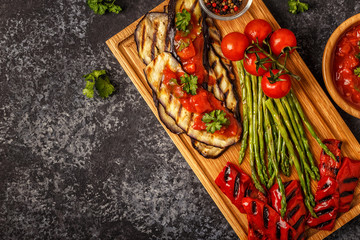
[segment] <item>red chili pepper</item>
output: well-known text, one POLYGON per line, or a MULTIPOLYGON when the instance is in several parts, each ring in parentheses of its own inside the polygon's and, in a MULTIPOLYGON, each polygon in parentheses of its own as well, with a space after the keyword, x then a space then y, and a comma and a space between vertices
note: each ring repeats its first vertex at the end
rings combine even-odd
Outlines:
POLYGON ((222 191, 240 211, 240 212, 245 213, 245 212, 242 206, 242 201, 243 197, 249 197, 258 199, 261 201, 267 202, 266 196, 256 189, 250 177, 238 167, 232 163, 228 162, 224 169, 220 173, 216 179, 215 182, 222 191))
POLYGON ((320 172, 320 177, 329 176, 335 179, 341 165, 341 148, 342 142, 338 140, 334 139, 327 139, 323 141, 323 142, 335 156, 336 157, 336 161, 326 154, 323 150, 321 151, 320 160, 320 167, 319 165, 320 172))
POLYGON ((340 197, 339 204, 339 212, 346 212, 350 209, 350 205, 353 199, 354 191, 358 183, 360 175, 360 161, 356 161, 349 159, 351 158, 344 157, 342 161, 343 162, 336 179, 339 186, 339 193, 340 197))
POLYGON ((281 217, 275 210, 265 203, 257 199, 249 198, 243 198, 242 202, 244 208, 246 212, 249 225, 249 230, 248 239, 270 239, 291 240, 295 239, 296 230, 292 227, 284 220, 281 217))
POLYGON ((317 214, 318 218, 315 218, 311 216, 308 218, 307 223, 308 226, 322 230, 332 230, 334 226, 339 206, 339 200, 338 185, 335 179, 328 176, 320 179, 318 183, 317 191, 315 195, 315 200, 316 204, 314 208, 315 213, 317 214))
MULTIPOLYGON (((305 206, 300 184, 299 181, 294 180, 284 183, 286 200, 287 202, 287 207, 285 215, 285 219, 296 231, 296 235, 295 239, 302 239, 304 236, 305 226, 305 222, 307 211, 305 206)), ((269 191, 269 195, 272 207, 280 214, 281 206, 281 202, 282 196, 279 190, 278 184, 274 184, 272 188, 269 191)))

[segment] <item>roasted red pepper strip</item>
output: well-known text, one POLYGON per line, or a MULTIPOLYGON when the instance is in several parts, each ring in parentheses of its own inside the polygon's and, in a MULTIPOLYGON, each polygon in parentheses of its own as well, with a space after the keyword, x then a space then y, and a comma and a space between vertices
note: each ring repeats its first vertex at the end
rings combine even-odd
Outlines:
MULTIPOLYGON (((289 182, 284 183, 286 200, 287 202, 287 207, 284 219, 296 230, 296 234, 295 239, 304 239, 305 224, 306 220, 307 210, 305 206, 300 184, 299 181, 294 180, 289 182)), ((272 188, 270 189, 269 194, 270 199, 272 207, 280 214, 281 206, 281 202, 282 196, 279 190, 278 184, 274 184, 272 188)))
POLYGON ((249 225, 249 238, 256 239, 269 239, 274 240, 278 239, 283 240, 291 240, 295 239, 296 230, 289 225, 286 221, 282 219, 280 215, 272 208, 267 204, 257 199, 249 198, 243 198, 242 202, 244 209, 246 212, 249 225))
POLYGON ((224 169, 220 173, 216 179, 215 182, 222 191, 240 211, 240 212, 245 213, 245 212, 242 206, 242 201, 243 197, 249 197, 259 199, 262 201, 267 202, 266 196, 256 189, 250 177, 238 167, 232 163, 228 162, 224 169))
POLYGON ((339 204, 339 212, 346 212, 350 209, 350 205, 353 199, 354 191, 358 183, 360 175, 360 161, 355 161, 350 159, 350 158, 345 157, 342 159, 342 163, 343 162, 336 179, 339 187, 339 193, 340 197, 339 204))
POLYGON ((320 179, 315 196, 316 206, 315 204, 314 210, 318 217, 319 218, 315 218, 310 216, 307 221, 308 226, 322 230, 332 230, 335 224, 336 219, 339 206, 339 200, 338 185, 336 180, 328 176, 329 177, 324 177, 320 179))
POLYGON ((335 156, 337 160, 337 162, 333 159, 322 150, 321 152, 320 159, 320 167, 319 165, 320 172, 320 176, 322 177, 329 176, 335 179, 341 165, 341 148, 342 142, 338 140, 334 139, 327 139, 323 141, 323 142, 335 156))

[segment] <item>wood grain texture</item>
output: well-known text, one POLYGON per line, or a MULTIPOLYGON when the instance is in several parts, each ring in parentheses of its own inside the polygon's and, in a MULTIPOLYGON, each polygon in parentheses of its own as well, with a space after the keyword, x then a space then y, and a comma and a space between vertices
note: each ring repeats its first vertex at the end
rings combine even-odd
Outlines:
MULTIPOLYGON (((293 88, 309 119, 313 124, 320 138, 336 138, 343 141, 343 154, 353 159, 359 159, 360 153, 360 145, 327 97, 297 52, 294 52, 288 63, 288 68, 303 79, 299 82, 293 81, 293 88)), ((240 148, 240 143, 236 144, 228 149, 222 156, 215 160, 203 158, 196 150, 192 148, 191 141, 185 134, 177 135, 170 132, 160 121, 171 138, 207 191, 226 218, 240 239, 247 239, 247 219, 245 214, 241 214, 225 195, 220 190, 213 181, 228 161, 237 164, 238 155, 240 148)), ((140 19, 139 19, 122 31, 117 34, 106 42, 109 47, 151 109, 158 119, 157 110, 152 99, 152 95, 151 90, 146 81, 143 70, 145 66, 139 58, 137 52, 133 36, 135 28, 140 19)), ((237 31, 243 32, 245 25, 251 20, 257 18, 265 19, 270 22, 273 28, 277 29, 280 27, 269 11, 261 0, 254 0, 248 12, 238 19, 226 22, 222 21, 215 21, 220 28, 223 36, 228 32, 237 31)), ((360 187, 358 186, 355 191, 355 196, 351 210, 339 217, 333 230, 334 231, 356 216, 360 213, 360 198, 359 200, 360 187)), ((306 233, 309 239, 322 239, 330 234, 330 231, 320 231, 313 229, 307 229, 306 233)), ((314 155, 318 161, 321 149, 308 131, 307 134, 311 148, 314 155)), ((248 150, 241 167, 245 172, 250 173, 248 150)), ((284 181, 298 178, 294 167, 290 178, 283 177, 284 181)), ((152 10, 162 12, 167 1, 152 10)), ((312 183, 312 191, 315 192, 317 184, 314 180, 312 183)), ((236 89, 240 89, 238 85, 236 89)))
POLYGON ((359 24, 360 24, 360 13, 343 22, 332 34, 327 43, 324 52, 322 62, 322 72, 326 87, 331 96, 338 106, 351 115, 355 117, 360 118, 360 109, 347 101, 342 97, 338 91, 333 78, 334 74, 332 70, 333 70, 333 62, 335 49, 338 41, 350 28, 359 24))

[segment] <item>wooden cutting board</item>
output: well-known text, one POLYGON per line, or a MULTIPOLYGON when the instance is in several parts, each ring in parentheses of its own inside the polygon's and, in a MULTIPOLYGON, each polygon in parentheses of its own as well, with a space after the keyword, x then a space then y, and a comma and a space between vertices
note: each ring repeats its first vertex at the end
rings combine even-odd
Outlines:
MULTIPOLYGON (((321 139, 330 138, 335 138, 343 141, 342 151, 344 155, 354 159, 360 160, 360 145, 321 88, 297 52, 295 52, 291 55, 288 65, 289 70, 298 75, 303 79, 299 82, 293 81, 293 89, 304 109, 310 121, 314 126, 318 134, 321 139)), ((205 159, 193 148, 189 137, 184 134, 180 135, 173 134, 163 125, 165 129, 201 182, 237 234, 241 239, 247 239, 247 219, 245 214, 241 214, 238 210, 213 182, 228 161, 237 164, 240 147, 239 143, 229 148, 222 156, 217 159, 205 159)), ((109 47, 153 112, 158 117, 157 110, 153 102, 151 90, 146 81, 143 70, 145 66, 138 56, 136 46, 134 39, 134 31, 139 19, 114 36, 106 42, 109 47)), ((230 21, 215 21, 220 29, 223 36, 228 33, 234 31, 238 31, 243 32, 245 25, 253 19, 258 18, 266 19, 276 30, 280 27, 265 5, 261 0, 254 0, 252 5, 248 11, 240 18, 230 21)), ((355 191, 355 196, 353 201, 351 210, 341 216, 337 219, 334 231, 349 221, 360 213, 360 184, 355 191)), ((310 239, 323 239, 331 233, 330 231, 320 231, 313 229, 307 229, 306 235, 310 239)), ((321 149, 311 135, 307 132, 313 154, 318 161, 321 149)), ((249 156, 247 151, 245 159, 240 167, 249 174, 250 173, 249 156)), ((168 1, 165 1, 154 9, 152 11, 162 12, 168 1)), ((283 178, 284 181, 298 178, 295 169, 292 169, 292 174, 290 178, 283 178)), ((312 183, 312 190, 314 194, 317 184, 314 180, 312 183)))

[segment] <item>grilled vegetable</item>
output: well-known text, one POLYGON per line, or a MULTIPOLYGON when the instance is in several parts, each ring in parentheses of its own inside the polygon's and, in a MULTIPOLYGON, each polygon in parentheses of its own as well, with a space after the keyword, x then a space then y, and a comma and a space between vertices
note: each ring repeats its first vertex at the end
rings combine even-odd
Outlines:
POLYGON ((339 194, 337 189, 338 187, 336 180, 328 176, 320 178, 315 196, 316 206, 315 204, 314 210, 317 216, 317 218, 310 216, 307 221, 307 225, 313 228, 316 228, 322 230, 332 230, 334 226, 339 206, 339 194))
POLYGON ((268 202, 266 196, 256 189, 250 177, 237 166, 229 162, 220 173, 216 179, 215 182, 221 190, 242 213, 246 213, 245 212, 242 205, 242 199, 245 197, 250 197, 256 199, 260 201, 268 202))
POLYGON ((244 209, 247 214, 247 217, 249 225, 249 239, 270 239, 274 240, 278 239, 285 240, 291 240, 295 239, 296 230, 292 227, 284 220, 281 217, 275 210, 265 203, 256 199, 247 197, 243 198, 242 202, 244 209))
POLYGON ((192 139, 192 144, 193 146, 203 157, 208 158, 216 158, 220 156, 221 154, 227 150, 227 148, 220 148, 205 144, 196 140, 192 139))
MULTIPOLYGON (((198 115, 191 112, 184 107, 178 98, 173 96, 163 82, 163 75, 166 68, 167 68, 174 73, 181 73, 183 71, 179 63, 172 57, 170 53, 162 53, 149 64, 145 69, 145 74, 150 87, 151 87, 156 94, 159 103, 163 105, 167 114, 173 118, 178 126, 182 129, 191 137, 206 144, 222 148, 227 147, 235 143, 240 139, 241 127, 237 122, 232 121, 232 126, 236 128, 236 133, 232 136, 227 136, 220 134, 212 134, 202 130, 197 130, 192 127, 194 124, 195 120, 198 115)), ((227 116, 234 119, 230 112, 227 116)))
POLYGON ((145 15, 143 19, 139 22, 137 26, 134 34, 138 52, 139 55, 146 65, 150 63, 155 57, 161 53, 170 49, 169 41, 167 41, 168 33, 168 14, 164 13, 154 12, 150 12, 145 15))
MULTIPOLYGON (((307 211, 303 201, 303 195, 302 197, 301 187, 298 181, 294 180, 289 182, 284 183, 286 199, 287 204, 287 208, 284 219, 296 230, 296 235, 295 239, 303 239, 304 237, 305 226, 306 218, 307 211)), ((276 183, 269 191, 269 195, 272 207, 280 214, 282 196, 279 189, 279 187, 276 183)))
POLYGON ((320 167, 320 173, 321 177, 329 176, 335 179, 340 168, 341 162, 341 148, 342 142, 338 140, 334 139, 327 139, 323 141, 323 142, 335 156, 336 160, 336 161, 333 159, 322 150, 320 157, 320 164, 319 169, 320 167))
POLYGON ((339 212, 347 212, 350 208, 350 206, 354 196, 354 190, 356 187, 358 183, 360 175, 360 161, 356 161, 349 159, 351 158, 344 157, 342 160, 342 164, 336 179, 339 187, 338 187, 340 199, 339 200, 339 212))

